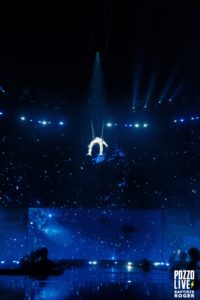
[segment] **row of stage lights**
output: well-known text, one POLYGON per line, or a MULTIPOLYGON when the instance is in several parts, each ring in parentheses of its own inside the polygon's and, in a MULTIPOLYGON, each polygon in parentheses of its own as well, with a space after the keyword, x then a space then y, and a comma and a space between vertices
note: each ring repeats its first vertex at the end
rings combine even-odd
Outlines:
MULTIPOLYGON (((20 121, 24 122, 28 122, 36 125, 37 124, 45 127, 46 126, 54 125, 63 126, 65 125, 65 122, 62 120, 55 122, 49 121, 45 119, 39 120, 35 121, 37 120, 30 119, 23 115, 19 117, 20 121)), ((173 123, 178 124, 182 124, 189 121, 194 122, 200 120, 200 116, 193 116, 191 117, 185 117, 178 118, 173 120, 173 123)), ((149 127, 149 124, 147 123, 141 123, 135 122, 137 123, 126 123, 122 126, 129 128, 134 128, 138 129, 141 128, 145 128, 149 127)), ((108 122, 107 124, 106 122, 106 127, 111 128, 113 128, 119 126, 117 123, 108 122)), ((5 115, 3 111, 0 111, 0 118, 3 118, 5 115)), ((121 127, 121 124, 120 125, 121 127)))
MULTIPOLYGON (((138 123, 133 124, 129 123, 131 124, 126 124, 123 126, 127 127, 131 127, 140 128, 144 127, 142 128, 147 128, 148 126, 148 124, 146 123, 142 124, 138 123)), ((44 126, 51 125, 52 123, 52 122, 44 120, 40 120, 36 122, 34 123, 36 123, 40 124, 44 126)), ((111 127, 115 127, 119 125, 116 123, 112 124, 114 123, 109 122, 105 125, 110 128, 111 127)), ((20 119, 21 121, 26 122, 24 121, 34 122, 34 121, 31 119, 27 120, 25 116, 21 116, 20 119)), ((59 120, 58 125, 63 126, 64 124, 64 122, 59 120)))
MULTIPOLYGON (((138 128, 147 128, 149 125, 146 123, 140 124, 142 123, 136 123, 132 124, 132 123, 127 124, 128 123, 124 124, 124 128, 125 127, 133 128, 131 127, 138 128)), ((109 128, 118 126, 118 124, 116 123, 112 124, 114 123, 109 122, 105 125, 108 127, 109 127, 109 128)))
MULTIPOLYGON (((163 266, 169 267, 169 263, 167 262, 163 263, 165 262, 155 262, 152 264, 156 267, 161 267, 159 266, 165 267, 163 266)), ((132 262, 127 262, 126 265, 127 270, 130 271, 133 269, 134 265, 134 263, 132 262)), ((98 261, 89 261, 88 264, 91 265, 96 266, 98 265, 98 261)), ((20 262, 17 260, 16 260, 11 261, 15 264, 19 264, 20 262)), ((119 261, 114 261, 114 263, 116 266, 122 262, 119 261)), ((0 262, 1 264, 5 264, 6 262, 5 260, 1 260, 0 262)))
MULTIPOLYGON (((54 122, 45 120, 46 119, 36 121, 32 119, 27 118, 27 117, 23 115, 18 119, 23 122, 27 122, 35 124, 38 124, 44 126, 49 126, 54 124, 54 122)), ((124 127, 126 127, 133 128, 131 127, 138 128, 147 128, 149 125, 146 123, 133 123, 135 124, 130 123, 126 123, 125 125, 124 123, 124 127)), ((115 127, 119 126, 118 125, 117 123, 108 122, 107 124, 106 122, 106 127, 110 128, 115 127)), ((61 120, 57 122, 57 125, 62 126, 66 125, 65 124, 65 122, 61 120)), ((4 114, 1 110, 0 112, 0 117, 3 117, 4 115, 4 114)))
POLYGON ((174 121, 173 122, 178 124, 183 123, 187 121, 196 121, 200 119, 200 117, 198 116, 193 116, 189 118, 183 118, 183 117, 179 119, 174 119, 174 121))
MULTIPOLYGON (((169 267, 170 264, 167 262, 153 262, 153 266, 156 267, 169 267)), ((127 270, 130 271, 134 268, 134 263, 132 262, 127 262, 125 266, 126 266, 127 270)), ((91 265, 96 266, 98 265, 98 261, 89 261, 88 264, 91 265)), ((121 264, 121 262, 119 261, 114 261, 114 265, 118 266, 116 265, 121 264)))
MULTIPOLYGON (((41 120, 35 121, 32 119, 27 119, 25 116, 21 116, 20 119, 22 122, 26 122, 26 121, 31 123, 43 125, 41 126, 48 126, 53 124, 53 122, 45 120, 41 120)), ((65 124, 64 121, 60 121, 59 120, 58 125, 63 126, 65 124)))

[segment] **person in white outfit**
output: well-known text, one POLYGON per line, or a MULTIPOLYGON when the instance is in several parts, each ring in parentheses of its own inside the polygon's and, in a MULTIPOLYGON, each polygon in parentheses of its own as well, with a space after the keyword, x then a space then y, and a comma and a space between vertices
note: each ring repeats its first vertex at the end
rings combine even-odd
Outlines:
POLYGON ((103 154, 103 147, 104 145, 107 149, 108 146, 106 142, 105 142, 103 138, 98 137, 94 137, 93 139, 88 146, 88 151, 87 155, 92 156, 92 151, 94 146, 97 144, 99 145, 99 155, 102 156, 103 154))

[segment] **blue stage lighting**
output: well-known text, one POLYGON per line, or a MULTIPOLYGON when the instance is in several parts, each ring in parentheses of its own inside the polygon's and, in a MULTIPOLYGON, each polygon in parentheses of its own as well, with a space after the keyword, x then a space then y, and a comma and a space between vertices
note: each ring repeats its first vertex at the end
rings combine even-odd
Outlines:
POLYGON ((114 125, 110 122, 105 125, 108 127, 112 127, 114 125))
POLYGON ((134 125, 130 124, 129 123, 129 127, 132 127, 134 125))
POLYGON ((191 116, 191 120, 194 120, 196 118, 192 117, 191 116))
POLYGON ((42 121, 42 125, 47 125, 47 121, 43 120, 45 121, 42 121))
POLYGON ((61 125, 64 125, 64 123, 65 122, 61 121, 60 120, 59 125, 63 126, 61 125))
POLYGON ((183 117, 181 120, 180 118, 180 122, 184 122, 184 121, 183 117))
POLYGON ((139 128, 140 126, 140 124, 136 123, 134 125, 135 128, 139 128))
POLYGON ((145 123, 143 125, 144 128, 148 127, 148 125, 149 124, 145 123))
POLYGON ((21 116, 20 118, 23 122, 24 121, 26 120, 25 116, 21 116))
POLYGON ((125 128, 126 127, 129 125, 125 124, 125 128))
POLYGON ((1 110, 0 112, 0 116, 3 116, 3 112, 1 110))
POLYGON ((199 118, 197 115, 196 119, 198 120, 199 118))
POLYGON ((177 123, 177 120, 176 119, 172 122, 177 123))
POLYGON ((162 102, 160 99, 158 103, 161 104, 162 102))
POLYGON ((147 107, 147 105, 144 105, 144 109, 148 108, 147 107))

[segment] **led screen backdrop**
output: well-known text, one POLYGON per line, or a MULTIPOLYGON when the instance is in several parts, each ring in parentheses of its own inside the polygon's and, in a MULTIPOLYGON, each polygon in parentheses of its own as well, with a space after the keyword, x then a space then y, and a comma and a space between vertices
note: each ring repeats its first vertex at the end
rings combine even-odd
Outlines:
POLYGON ((3 265, 2 262, 12 262, 13 260, 17 260, 26 253, 27 249, 27 224, 28 220, 27 211, 22 209, 20 210, 0 210, 0 225, 1 223, 0 230, 0 257, 1 265, 3 265))
POLYGON ((87 259, 138 259, 146 257, 150 259, 162 259, 162 237, 161 230, 162 226, 160 211, 149 210, 145 211, 137 210, 110 210, 84 209, 80 210, 76 209, 51 209, 31 208, 29 211, 29 249, 37 248, 41 246, 46 246, 49 250, 49 257, 54 258, 87 259))

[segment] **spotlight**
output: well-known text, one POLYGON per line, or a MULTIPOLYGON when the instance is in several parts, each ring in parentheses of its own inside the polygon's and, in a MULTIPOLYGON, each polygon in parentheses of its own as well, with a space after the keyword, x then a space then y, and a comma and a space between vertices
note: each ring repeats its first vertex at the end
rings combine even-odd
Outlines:
POLYGON ((181 121, 179 122, 182 122, 183 124, 184 120, 183 118, 179 120, 181 121))
POLYGON ((192 117, 191 116, 191 120, 194 120, 196 118, 192 117))
POLYGON ((134 125, 130 124, 129 123, 129 127, 132 127, 134 125))
POLYGON ((132 270, 132 266, 130 265, 129 266, 128 264, 127 269, 129 272, 132 270))
POLYGON ((93 261, 93 265, 97 265, 97 261, 93 261))
POLYGON ((26 120, 25 116, 21 116, 20 118, 23 122, 24 121, 26 120))
POLYGON ((135 128, 139 128, 141 126, 137 123, 135 123, 134 126, 135 128))
POLYGON ((196 119, 198 120, 199 118, 197 115, 196 119))
POLYGON ((5 264, 5 260, 4 262, 2 259, 1 264, 5 264))
POLYGON ((128 262, 128 266, 132 266, 132 262, 128 262))
POLYGON ((47 121, 42 121, 42 125, 47 125, 47 121))
POLYGON ((147 105, 144 105, 144 109, 148 108, 147 107, 147 105))
POLYGON ((3 112, 1 110, 0 112, 0 116, 3 116, 3 112))
POLYGON ((60 120, 59 125, 63 126, 61 125, 64 125, 64 123, 65 122, 61 121, 60 120))
POLYGON ((143 125, 144 128, 148 127, 148 125, 149 124, 145 123, 143 125))
POLYGON ((110 123, 105 124, 108 126, 106 127, 112 127, 113 125, 113 124, 109 122, 110 123))
POLYGON ((172 122, 177 123, 177 120, 176 119, 172 122))
POLYGON ((162 102, 160 99, 158 103, 161 104, 162 102))

